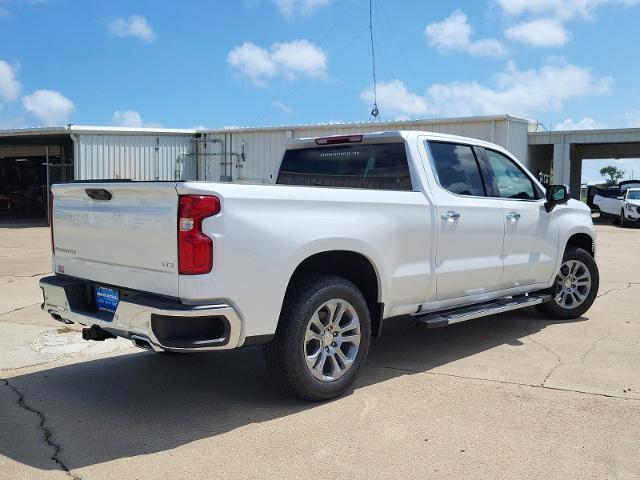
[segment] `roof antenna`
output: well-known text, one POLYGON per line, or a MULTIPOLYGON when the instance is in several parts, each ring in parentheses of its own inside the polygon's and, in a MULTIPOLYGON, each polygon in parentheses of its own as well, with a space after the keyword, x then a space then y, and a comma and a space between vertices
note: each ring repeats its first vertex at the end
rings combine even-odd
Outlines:
POLYGON ((379 114, 379 110, 377 104, 377 89, 376 72, 375 59, 374 38, 373 34, 372 13, 372 1, 374 0, 369 0, 369 20, 370 40, 371 44, 372 64, 373 90, 373 94, 374 100, 369 120, 380 121, 379 114))

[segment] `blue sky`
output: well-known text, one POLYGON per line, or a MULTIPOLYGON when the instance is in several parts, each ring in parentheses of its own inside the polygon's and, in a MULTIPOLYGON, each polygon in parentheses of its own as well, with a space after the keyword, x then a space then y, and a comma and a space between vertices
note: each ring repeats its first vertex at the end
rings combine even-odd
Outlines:
MULTIPOLYGON (((246 126, 368 120, 372 100, 371 63, 368 32, 368 0, 265 0, 156 2, 144 1, 0 0, 0 128, 72 123, 81 124, 183 127, 246 126)), ((407 0, 374 0, 374 28, 377 60, 378 102, 383 120, 511 113, 535 119, 548 128, 640 127, 640 63, 635 61, 640 40, 640 0, 489 0, 446 2, 407 0)), ((585 162, 585 179, 599 180, 597 172, 603 162, 585 162)), ((624 159, 619 165, 640 177, 640 161, 624 159)))

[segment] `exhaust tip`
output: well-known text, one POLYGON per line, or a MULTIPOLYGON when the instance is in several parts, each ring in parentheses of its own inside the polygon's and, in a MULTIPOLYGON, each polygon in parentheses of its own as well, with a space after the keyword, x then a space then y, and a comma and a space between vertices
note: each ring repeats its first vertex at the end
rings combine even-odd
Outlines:
POLYGON ((153 350, 153 348, 150 342, 147 338, 140 336, 135 335, 130 338, 135 346, 142 349, 149 350, 153 350))

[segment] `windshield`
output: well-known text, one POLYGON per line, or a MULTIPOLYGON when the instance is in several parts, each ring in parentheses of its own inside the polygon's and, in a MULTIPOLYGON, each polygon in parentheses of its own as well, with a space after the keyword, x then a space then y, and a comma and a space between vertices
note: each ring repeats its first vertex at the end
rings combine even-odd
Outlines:
POLYGON ((640 190, 636 191, 629 191, 627 197, 628 200, 640 200, 640 190))

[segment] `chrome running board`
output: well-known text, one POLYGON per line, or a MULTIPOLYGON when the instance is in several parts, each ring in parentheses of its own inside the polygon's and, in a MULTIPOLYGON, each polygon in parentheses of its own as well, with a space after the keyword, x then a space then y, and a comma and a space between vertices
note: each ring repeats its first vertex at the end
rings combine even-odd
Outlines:
POLYGON ((535 295, 526 295, 514 297, 507 297, 479 304, 446 310, 414 315, 417 325, 429 328, 437 328, 478 318, 536 305, 544 303, 551 300, 551 295, 537 294, 535 295))

